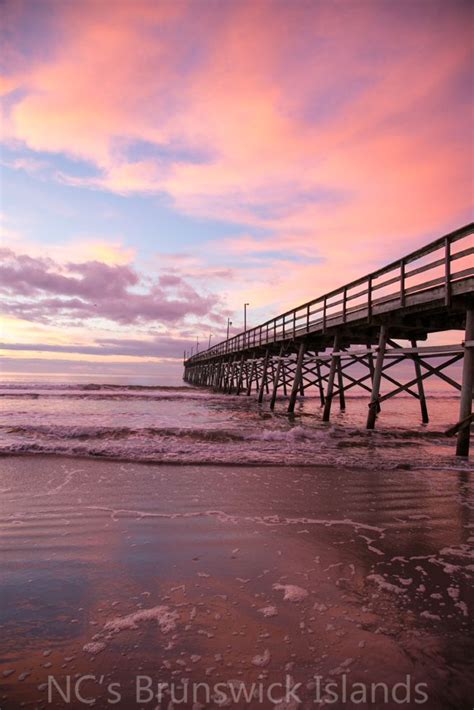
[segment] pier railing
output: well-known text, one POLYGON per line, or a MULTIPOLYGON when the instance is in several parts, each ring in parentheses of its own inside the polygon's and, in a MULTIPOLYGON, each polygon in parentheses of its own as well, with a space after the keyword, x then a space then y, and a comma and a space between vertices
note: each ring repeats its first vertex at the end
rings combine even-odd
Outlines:
POLYGON ((441 296, 448 307, 457 283, 474 276, 474 222, 437 239, 425 246, 371 273, 275 317, 259 325, 219 343, 193 356, 186 361, 192 363, 315 333, 325 333, 330 326, 343 325, 347 322, 366 320, 370 322, 373 315, 391 311, 441 296))

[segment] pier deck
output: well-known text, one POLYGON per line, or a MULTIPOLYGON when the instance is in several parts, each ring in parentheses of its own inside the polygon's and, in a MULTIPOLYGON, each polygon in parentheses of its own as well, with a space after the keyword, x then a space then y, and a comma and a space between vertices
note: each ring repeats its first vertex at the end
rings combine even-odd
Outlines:
POLYGON ((268 394, 272 409, 279 394, 288 396, 287 412, 293 413, 297 399, 313 386, 320 397, 324 420, 329 421, 332 402, 338 396, 340 408, 345 408, 345 392, 357 386, 371 395, 366 426, 373 429, 383 401, 402 392, 419 398, 422 420, 428 422, 428 412, 423 384, 428 377, 437 376, 460 393, 460 418, 448 433, 457 435, 456 455, 467 456, 469 452, 474 362, 474 224, 471 223, 442 237, 382 268, 215 345, 184 360, 184 380, 192 384, 211 387, 224 393, 247 394, 255 393, 260 404, 268 394), (452 345, 424 347, 420 345, 430 334, 450 330, 464 330, 464 339, 452 345), (412 361, 415 377, 404 384, 386 371, 406 360, 412 361), (443 371, 463 360, 461 383, 443 371), (356 364, 368 370, 362 377, 349 369, 356 364), (381 395, 382 380, 394 387, 381 395), (395 341, 408 341, 406 347, 395 341))

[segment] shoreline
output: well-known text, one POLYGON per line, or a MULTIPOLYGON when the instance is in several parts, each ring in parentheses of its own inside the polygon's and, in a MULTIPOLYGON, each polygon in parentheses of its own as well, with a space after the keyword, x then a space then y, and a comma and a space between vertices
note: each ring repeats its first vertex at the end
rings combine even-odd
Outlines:
POLYGON ((369 468, 373 471, 385 469, 389 472, 398 471, 411 471, 416 472, 425 471, 474 472, 474 462, 469 458, 455 457, 457 465, 440 464, 436 466, 421 462, 419 465, 407 462, 376 461, 370 468, 367 464, 356 465, 342 462, 327 463, 273 462, 235 462, 208 460, 191 461, 140 459, 121 457, 94 455, 69 454, 62 452, 57 453, 47 452, 0 452, 0 460, 11 458, 29 458, 33 459, 50 458, 56 460, 105 462, 154 466, 163 467, 175 466, 179 467, 218 468, 243 468, 260 469, 271 468, 284 469, 293 468, 330 470, 365 471, 369 468))

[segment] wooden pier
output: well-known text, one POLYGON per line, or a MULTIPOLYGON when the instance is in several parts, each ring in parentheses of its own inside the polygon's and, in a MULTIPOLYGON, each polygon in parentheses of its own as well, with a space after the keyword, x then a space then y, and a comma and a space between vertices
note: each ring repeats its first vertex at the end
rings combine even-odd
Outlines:
POLYGON ((324 421, 329 421, 333 402, 338 400, 341 410, 346 408, 346 393, 356 387, 370 396, 366 427, 373 430, 384 402, 398 394, 408 394, 419 400, 421 420, 426 423, 430 420, 423 382, 430 377, 437 377, 460 393, 459 419, 446 434, 457 436, 456 455, 465 457, 469 455, 474 375, 474 225, 472 223, 442 237, 380 269, 211 347, 184 360, 184 380, 190 384, 209 387, 219 392, 255 396, 260 404, 267 398, 270 409, 275 407, 277 396, 287 396, 287 413, 293 414, 298 397, 303 397, 311 386, 320 400, 324 421), (428 346, 422 344, 430 334, 453 330, 463 331, 464 339, 452 345, 428 346), (410 360, 414 377, 403 383, 396 376, 396 366, 410 360), (446 368, 462 360, 461 382, 446 373, 446 368), (382 393, 383 382, 392 388, 382 393))

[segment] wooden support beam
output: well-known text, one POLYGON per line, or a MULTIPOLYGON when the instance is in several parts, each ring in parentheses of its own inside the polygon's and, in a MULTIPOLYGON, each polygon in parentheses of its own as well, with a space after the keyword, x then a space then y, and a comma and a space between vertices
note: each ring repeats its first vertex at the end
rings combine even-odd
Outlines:
POLYGON ((229 365, 228 358, 226 358, 222 363, 222 368, 220 378, 219 386, 219 390, 222 391, 224 390, 227 377, 227 373, 229 365))
POLYGON ((283 390, 284 396, 287 396, 287 383, 288 383, 286 371, 286 364, 285 360, 283 360, 282 365, 282 376, 283 390))
POLYGON ((238 380, 237 385, 236 394, 239 395, 243 385, 243 379, 245 364, 245 355, 246 354, 242 353, 240 363, 238 374, 238 380))
MULTIPOLYGON (((374 370, 374 365, 372 347, 371 349, 370 344, 368 347, 370 351, 367 356, 368 360, 368 364, 370 376, 370 378, 373 388, 374 370)), ((377 408, 377 414, 381 412, 381 407, 380 402, 377 401, 376 410, 377 408)))
POLYGON ((321 406, 324 406, 325 402, 325 399, 323 383, 321 369, 321 364, 319 360, 317 358, 316 363, 317 383, 318 387, 321 406))
POLYGON ((246 393, 248 386, 251 363, 247 361, 245 361, 244 366, 245 379, 245 383, 243 384, 243 388, 246 393))
MULTIPOLYGON (((364 389, 370 393, 372 392, 372 388, 365 384, 365 381, 371 377, 369 373, 357 379, 351 375, 345 372, 344 377, 349 380, 349 384, 344 384, 344 391, 347 391, 351 389, 356 386, 359 386, 364 389)), ((335 391, 337 392, 333 392, 333 396, 339 394, 339 390, 335 391)), ((345 367, 341 368, 343 370, 347 369, 348 365, 346 363, 345 367)))
POLYGON ((300 383, 300 396, 303 397, 305 396, 304 388, 304 384, 303 379, 301 376, 300 383))
MULTIPOLYGON (((468 347, 464 351, 462 384, 459 421, 463 421, 472 415, 473 385, 474 387, 474 348, 468 347)), ((457 440, 456 455, 466 457, 469 455, 470 442, 471 420, 469 420, 468 425, 459 430, 457 440)), ((466 312, 465 342, 474 340, 474 306, 469 306, 466 312)))
POLYGON ((267 373, 269 358, 269 349, 267 348, 264 358, 260 384, 258 398, 258 402, 262 404, 264 393, 264 389, 267 379, 267 373))
POLYGON ((259 392, 260 384, 260 378, 261 362, 260 360, 255 362, 255 368, 254 376, 255 382, 255 388, 257 393, 259 392))
POLYGON ((472 412, 468 417, 461 421, 457 423, 444 432, 446 436, 450 437, 459 432, 463 428, 469 426, 473 419, 474 415, 472 412))
POLYGON ((222 385, 222 390, 226 395, 229 388, 230 376, 231 370, 233 366, 233 359, 231 355, 227 361, 226 360, 224 375, 224 381, 222 385))
POLYGON ((277 363, 273 378, 273 390, 271 399, 270 404, 270 409, 273 410, 275 406, 280 377, 283 360, 284 352, 284 345, 282 345, 280 350, 280 354, 277 363))
POLYGON ((339 332, 336 332, 333 345, 333 353, 332 353, 325 401, 323 416, 323 421, 328 422, 330 419, 330 414, 332 402, 335 376, 338 365, 339 336, 339 332))
POLYGON ((387 329, 385 325, 381 325, 380 329, 378 349, 373 378, 372 383, 372 392, 367 421, 367 429, 374 429, 377 413, 377 407, 379 399, 383 365, 387 341, 387 329))
POLYGON ((302 372, 303 366, 304 356, 306 349, 306 342, 303 340, 300 344, 298 354, 294 376, 293 384, 287 411, 293 414, 295 406, 298 393, 302 379, 302 372))
POLYGON ((254 359, 252 359, 250 370, 250 373, 247 385, 246 395, 250 397, 252 385, 256 366, 255 356, 254 354, 254 359))
POLYGON ((229 390, 231 374, 233 369, 233 358, 232 355, 226 363, 225 369, 225 373, 223 387, 223 392, 227 394, 229 390))
POLYGON ((231 369, 230 380, 227 392, 228 394, 232 394, 236 380, 237 357, 238 356, 234 356, 231 366, 231 369))
POLYGON ((425 362, 423 359, 419 358, 420 366, 426 369, 429 372, 423 375, 422 379, 426 379, 427 376, 431 375, 435 375, 437 376, 448 384, 449 384, 459 391, 461 391, 461 385, 447 375, 441 372, 441 368, 442 369, 453 364, 462 358, 464 356, 461 354, 453 356, 450 360, 445 362, 438 366, 432 366, 425 362))
POLYGON ((338 389, 339 393, 340 411, 344 411, 346 407, 345 404, 344 383, 343 374, 343 369, 341 365, 341 361, 340 356, 337 360, 337 367, 338 389))
POLYGON ((218 363, 214 365, 215 370, 214 371, 214 376, 212 384, 215 391, 218 389, 219 382, 220 378, 221 366, 221 361, 218 362, 218 363))
MULTIPOLYGON (((400 382, 396 379, 385 373, 383 367, 382 372, 382 377, 388 381, 393 384, 397 387, 396 393, 404 391, 411 395, 417 399, 419 399, 419 394, 410 388, 411 386, 418 383, 417 378, 413 379, 409 383, 405 384, 400 382)), ((379 401, 382 401, 387 398, 387 395, 383 395, 385 396, 379 397, 379 401)))
MULTIPOLYGON (((430 366, 427 372, 421 376, 421 380, 424 380, 434 374, 442 379, 446 379, 451 384, 460 390, 462 387, 446 376, 444 376, 441 370, 451 365, 459 360, 461 356, 457 355, 449 360, 441 364, 435 368, 430 366)), ((380 397, 379 401, 384 401, 398 394, 399 392, 406 391, 414 396, 418 399, 418 394, 414 392, 410 389, 412 386, 417 384, 417 378, 415 378, 406 384, 401 384, 392 378, 388 378, 384 373, 383 376, 392 382, 398 385, 396 389, 380 397)), ((427 365, 420 360, 420 364, 425 366, 427 365)), ((394 363, 390 363, 391 366, 394 363)), ((386 369, 386 365, 385 367, 382 369, 386 369)))
POLYGON ((227 394, 231 392, 232 387, 232 383, 234 371, 234 356, 231 356, 228 361, 226 367, 225 379, 223 391, 227 394))
MULTIPOLYGON (((422 422, 426 424, 429 420, 428 412, 425 395, 420 363, 418 355, 413 355, 412 358, 414 362, 415 372, 417 379, 417 383, 418 393, 420 401, 420 405, 422 417, 422 422)), ((417 348, 417 343, 415 339, 411 339, 411 344, 412 348, 417 348)))

